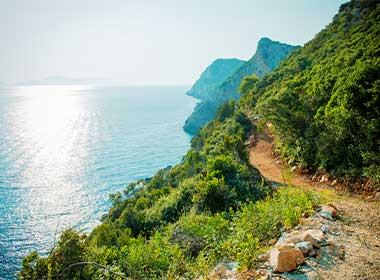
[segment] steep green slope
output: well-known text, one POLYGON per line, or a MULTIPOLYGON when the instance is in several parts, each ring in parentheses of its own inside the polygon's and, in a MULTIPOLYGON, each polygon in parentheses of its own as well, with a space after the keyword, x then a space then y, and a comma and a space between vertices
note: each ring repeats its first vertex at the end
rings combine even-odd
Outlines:
POLYGON ((217 87, 226 79, 234 73, 241 65, 245 63, 245 61, 232 58, 234 59, 217 59, 203 71, 200 77, 192 87, 187 93, 189 95, 197 98, 202 100, 207 99, 212 90, 217 87))
POLYGON ((273 72, 265 77, 252 88, 242 102, 252 109, 265 121, 272 122, 279 152, 291 162, 306 167, 317 168, 342 174, 380 178, 380 20, 380 12, 379 1, 353 1, 342 6, 339 13, 328 27, 320 32, 302 48, 295 51, 273 72))
POLYGON ((238 69, 219 86, 213 88, 203 100, 204 101, 196 105, 193 113, 191 115, 186 121, 184 127, 185 131, 191 134, 195 134, 201 127, 214 118, 218 107, 223 104, 223 103, 232 99, 239 100, 238 88, 243 78, 247 75, 255 74, 260 77, 271 71, 277 67, 281 60, 285 58, 289 53, 297 47, 271 40, 267 38, 262 38, 258 43, 256 52, 251 59, 238 68, 238 69))
POLYGON ((72 230, 65 231, 57 246, 47 258, 40 258, 36 252, 24 259, 21 279, 41 279, 48 275, 54 275, 53 279, 97 279, 109 276, 103 279, 118 279, 115 273, 109 274, 99 264, 134 279, 151 279, 182 275, 188 280, 205 270, 203 266, 214 264, 211 260, 206 261, 206 254, 215 259, 220 252, 209 250, 209 245, 221 246, 229 234, 229 230, 234 214, 241 206, 249 201, 253 203, 266 197, 271 190, 268 184, 255 168, 249 164, 245 141, 252 128, 250 122, 234 103, 230 102, 222 106, 215 120, 209 123, 192 141, 192 146, 181 163, 168 170, 160 170, 150 180, 143 180, 130 184, 124 192, 112 196, 113 206, 103 220, 101 225, 94 229, 89 237, 83 236, 72 230), (69 266, 74 263, 81 263, 73 267, 69 266))

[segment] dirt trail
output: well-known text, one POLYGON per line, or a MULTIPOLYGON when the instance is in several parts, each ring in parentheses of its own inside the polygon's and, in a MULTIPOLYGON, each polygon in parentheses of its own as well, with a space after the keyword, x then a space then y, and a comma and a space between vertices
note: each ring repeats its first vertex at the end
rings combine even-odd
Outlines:
MULTIPOLYGON (((336 197, 334 203, 338 209, 340 218, 336 221, 334 230, 337 234, 339 238, 339 243, 344 246, 346 254, 345 259, 338 259, 329 267, 322 265, 316 268, 318 278, 297 278, 300 279, 331 279, 380 280, 380 201, 369 201, 365 200, 360 197, 341 193, 336 193, 336 197)), ((272 181, 283 183, 288 180, 284 175, 284 169, 279 161, 274 158, 272 154, 272 139, 266 134, 255 135, 255 143, 250 149, 250 160, 251 164, 258 168, 263 176, 272 181)), ((316 183, 295 173, 291 177, 291 184, 298 187, 302 187, 311 188, 318 191, 327 188, 321 183, 316 183)))
POLYGON ((324 185, 319 183, 314 182, 295 173, 291 172, 283 167, 282 162, 274 157, 272 153, 272 141, 271 137, 264 133, 260 133, 255 135, 255 141, 254 145, 250 150, 250 163, 257 168, 263 176, 271 181, 286 184, 288 180, 291 180, 291 184, 298 187, 305 187, 312 188, 317 190, 324 185), (289 173, 292 173, 291 178, 288 177, 289 173))

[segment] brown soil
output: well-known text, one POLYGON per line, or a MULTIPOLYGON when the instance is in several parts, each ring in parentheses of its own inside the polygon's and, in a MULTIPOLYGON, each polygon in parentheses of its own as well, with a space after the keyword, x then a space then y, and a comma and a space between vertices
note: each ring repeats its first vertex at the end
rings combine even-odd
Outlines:
MULTIPOLYGON (((380 201, 369 201, 361 197, 352 194, 335 192, 335 199, 334 203, 337 207, 339 211, 339 218, 335 225, 334 231, 337 232, 338 244, 344 246, 345 254, 344 258, 334 259, 333 265, 329 266, 321 265, 314 266, 316 277, 296 278, 299 279, 325 279, 380 280, 380 201)), ((258 168, 263 176, 272 181, 283 183, 290 183, 295 186, 305 188, 310 188, 319 191, 327 188, 331 189, 331 182, 313 182, 308 178, 294 172, 289 172, 288 169, 283 167, 282 162, 274 157, 272 151, 272 139, 266 134, 262 133, 255 136, 255 141, 250 150, 250 160, 251 164, 258 168)))

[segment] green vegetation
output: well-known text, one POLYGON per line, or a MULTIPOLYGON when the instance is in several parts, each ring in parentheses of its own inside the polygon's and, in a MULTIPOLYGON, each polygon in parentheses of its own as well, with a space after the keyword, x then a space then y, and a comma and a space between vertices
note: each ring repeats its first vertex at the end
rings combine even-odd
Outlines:
POLYGON ((168 170, 160 170, 151 180, 143 180, 130 184, 124 192, 112 195, 113 206, 101 224, 87 237, 80 236, 72 230, 65 232, 56 247, 47 258, 41 258, 34 252, 24 260, 20 279, 40 279, 45 276, 62 279, 97 279, 103 277, 112 279, 119 277, 113 271, 136 279, 170 277, 177 275, 193 275, 197 273, 192 264, 199 259, 199 265, 213 264, 205 257, 211 249, 209 244, 219 246, 229 233, 229 226, 236 210, 240 209, 242 204, 259 200, 267 196, 271 189, 256 169, 249 164, 245 142, 246 136, 252 131, 251 123, 233 101, 222 106, 215 120, 207 125, 192 141, 192 147, 183 159, 182 163, 168 170), (73 263, 81 263, 68 269, 73 263), (103 266, 113 269, 106 271, 103 266))
POLYGON ((296 226, 303 211, 311 211, 321 200, 316 193, 290 187, 280 188, 274 191, 256 169, 249 164, 246 141, 252 130, 251 118, 259 116, 261 123, 271 122, 276 138, 278 151, 291 162, 309 168, 318 168, 352 176, 367 176, 375 180, 380 179, 380 66, 379 62, 380 42, 380 7, 377 1, 367 1, 361 0, 344 4, 331 24, 302 48, 296 50, 273 72, 260 80, 254 76, 246 77, 240 87, 242 97, 238 103, 231 101, 221 106, 217 112, 215 119, 202 128, 192 140, 191 148, 178 165, 168 170, 159 170, 153 178, 130 184, 124 192, 112 195, 113 206, 100 225, 87 237, 73 230, 66 230, 48 257, 40 257, 35 251, 24 259, 20 279, 190 279, 200 276, 207 276, 219 261, 238 261, 240 269, 256 267, 258 254, 269 246, 271 239, 279 237, 282 229, 296 226))
POLYGON ((326 170, 341 175, 370 177, 374 180, 380 180, 380 24, 380 12, 379 1, 353 1, 343 5, 331 24, 303 47, 295 51, 274 71, 252 86, 242 101, 248 107, 255 108, 254 113, 260 115, 262 122, 271 122, 276 137, 278 152, 293 164, 314 169, 326 170))
POLYGON ((63 233, 57 246, 47 258, 41 258, 35 251, 24 259, 20 279, 124 279, 128 277, 134 279, 176 279, 180 278, 191 279, 197 276, 207 276, 217 262, 222 261, 236 260, 240 263, 239 270, 255 267, 257 256, 267 248, 269 240, 279 236, 282 228, 295 226, 298 222, 302 212, 310 210, 319 202, 320 196, 312 192, 289 187, 279 189, 274 195, 258 202, 248 202, 236 211, 229 210, 212 214, 208 211, 199 213, 195 208, 181 216, 176 222, 167 224, 159 227, 150 234, 149 238, 142 235, 132 236, 131 230, 127 228, 123 230, 119 227, 105 223, 95 229, 91 236, 87 238, 72 230, 68 230, 63 233))

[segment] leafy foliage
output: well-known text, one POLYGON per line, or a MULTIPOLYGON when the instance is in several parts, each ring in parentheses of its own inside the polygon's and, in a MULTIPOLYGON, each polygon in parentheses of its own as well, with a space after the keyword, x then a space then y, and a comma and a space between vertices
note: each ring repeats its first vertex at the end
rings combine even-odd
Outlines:
MULTIPOLYGON (((75 231, 69 230, 63 233, 55 252, 46 258, 40 258, 35 251, 24 259, 20 279, 124 279, 128 277, 132 279, 172 279, 180 277, 188 280, 198 276, 206 276, 216 263, 221 260, 238 260, 241 269, 251 268, 256 264, 258 255, 267 248, 268 240, 280 236, 280 229, 296 225, 303 211, 312 210, 317 205, 321 198, 314 192, 287 187, 278 190, 273 196, 257 202, 248 202, 244 204, 236 211, 227 211, 214 214, 205 212, 199 213, 192 211, 181 216, 176 222, 157 228, 149 238, 145 238, 141 235, 133 237, 128 234, 124 235, 123 241, 115 245, 100 242, 95 238, 85 239, 75 231), (69 267, 79 262, 85 262, 85 265, 69 267)), ((105 229, 104 224, 95 230, 98 239, 100 232, 104 236, 113 235, 110 231, 105 229)))
POLYGON ((277 141, 277 147, 281 155, 300 165, 355 176, 366 176, 376 180, 380 180, 380 55, 380 10, 379 1, 352 1, 341 6, 340 12, 329 26, 319 33, 302 48, 295 51, 273 72, 264 77, 261 81, 246 89, 247 94, 242 99, 242 103, 249 104, 262 119, 272 123, 277 141))

